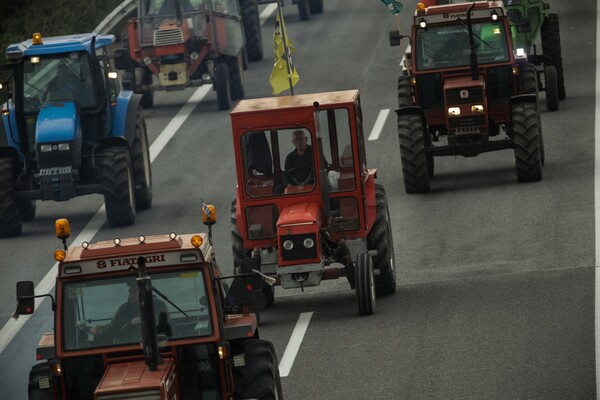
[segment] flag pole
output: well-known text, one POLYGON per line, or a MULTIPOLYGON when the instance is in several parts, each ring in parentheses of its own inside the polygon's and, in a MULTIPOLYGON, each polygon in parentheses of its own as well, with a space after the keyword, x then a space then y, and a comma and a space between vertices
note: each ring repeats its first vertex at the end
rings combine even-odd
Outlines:
POLYGON ((280 28, 281 32, 284 50, 287 68, 289 86, 290 86, 291 95, 294 95, 293 89, 292 74, 292 68, 289 50, 287 45, 287 41, 286 32, 281 5, 279 0, 277 0, 277 4, 279 20, 281 24, 280 28))

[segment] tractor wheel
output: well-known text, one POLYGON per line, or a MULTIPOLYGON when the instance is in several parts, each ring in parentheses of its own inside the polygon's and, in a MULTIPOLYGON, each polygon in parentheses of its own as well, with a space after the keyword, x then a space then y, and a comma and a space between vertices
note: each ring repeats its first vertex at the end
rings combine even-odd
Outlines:
POLYGON ((130 155, 128 149, 124 147, 112 147, 104 150, 101 162, 101 180, 104 187, 104 196, 107 220, 112 227, 130 225, 134 223, 136 214, 134 181, 130 155))
POLYGON ((145 120, 141 109, 139 109, 135 129, 135 134, 131 148, 131 158, 135 187, 135 198, 136 210, 145 210, 151 207, 153 195, 152 188, 152 179, 151 164, 149 152, 149 148, 145 120))
POLYGON ((263 46, 261 28, 257 0, 240 0, 240 7, 244 32, 245 38, 245 47, 248 61, 253 62, 263 60, 263 46))
POLYGON ((558 15, 556 14, 548 14, 545 19, 541 27, 541 34, 542 48, 544 60, 544 64, 554 65, 556 69, 559 99, 562 100, 566 98, 562 53, 560 38, 560 31, 558 15))
POLYGON ((313 14, 318 14, 323 13, 323 0, 309 0, 309 5, 310 13, 313 14))
POLYGON ((1 157, 0 160, 0 238, 13 237, 21 235, 22 231, 22 218, 19 212, 19 208, 18 203, 15 198, 16 192, 15 175, 14 171, 15 165, 13 158, 1 157))
POLYGON ((229 59, 228 66, 229 70, 230 90, 231 100, 238 100, 244 98, 245 94, 244 88, 243 57, 242 52, 237 57, 229 59))
POLYGON ((24 200, 18 200, 17 203, 19 210, 20 216, 22 221, 25 222, 33 220, 36 214, 36 200, 30 200, 26 199, 24 200))
POLYGON ((300 18, 303 21, 310 20, 310 10, 309 1, 311 0, 297 0, 298 10, 300 18))
POLYGON ((230 109, 231 105, 231 93, 229 75, 229 66, 225 63, 221 62, 217 64, 216 73, 216 79, 215 86, 217 94, 217 98, 218 106, 219 110, 226 110, 230 109))
POLYGON ((402 107, 413 106, 412 96, 411 95, 410 89, 409 76, 401 75, 398 79, 398 107, 400 108, 402 107))
MULTIPOLYGON (((251 250, 244 249, 243 238, 237 227, 236 206, 236 202, 235 198, 232 202, 230 210, 231 210, 230 218, 231 222, 231 233, 234 267, 234 273, 237 273, 242 259, 251 257, 251 250)), ((265 308, 272 306, 275 300, 275 289, 273 285, 263 284, 263 293, 267 300, 265 308)))
POLYGON ((279 400, 283 399, 280 375, 279 376, 278 362, 274 347, 271 342, 259 339, 250 339, 245 342, 244 348, 245 366, 234 368, 235 396, 236 399, 279 400))
POLYGON ((544 79, 546 98, 546 107, 548 111, 557 111, 559 108, 559 98, 557 78, 557 74, 555 66, 551 65, 544 65, 544 79))
POLYGON ((425 148, 425 138, 426 130, 421 115, 410 115, 398 116, 398 132, 405 190, 408 193, 418 193, 430 191, 430 173, 428 170, 428 163, 425 148))
MULTIPOLYGON (((39 380, 42 378, 48 378, 51 382, 52 378, 52 372, 50 366, 48 362, 45 362, 34 365, 30 371, 29 375, 28 394, 28 400, 53 400, 53 391, 51 386, 46 388, 40 388, 40 384, 39 380)), ((50 385, 53 384, 49 381, 50 385)), ((44 384, 41 386, 45 386, 45 382, 44 384)))
POLYGON ((369 250, 377 250, 377 255, 373 257, 373 261, 375 269, 379 270, 379 274, 375 277, 375 288, 377 296, 394 294, 396 287, 396 278, 394 250, 391 225, 387 199, 384 187, 376 183, 375 187, 376 197, 376 219, 370 232, 367 237, 367 246, 369 250))
POLYGON ((540 133, 539 117, 536 105, 531 103, 519 103, 512 106, 512 129, 514 137, 514 146, 516 166, 517 178, 519 182, 525 182, 538 181, 542 179, 542 174, 540 133))
POLYGON ((530 63, 522 64, 521 78, 522 94, 533 94, 538 95, 538 84, 537 73, 534 65, 530 63))
MULTIPOLYGON (((142 107, 147 108, 152 108, 154 105, 154 92, 151 90, 143 90, 139 92, 142 96, 141 103, 142 107)), ((143 84, 152 84, 152 75, 151 71, 146 68, 145 67, 144 72, 143 84)))
POLYGON ((359 315, 370 315, 374 313, 376 301, 373 260, 368 253, 363 253, 358 255, 356 263, 356 294, 357 296, 359 315))

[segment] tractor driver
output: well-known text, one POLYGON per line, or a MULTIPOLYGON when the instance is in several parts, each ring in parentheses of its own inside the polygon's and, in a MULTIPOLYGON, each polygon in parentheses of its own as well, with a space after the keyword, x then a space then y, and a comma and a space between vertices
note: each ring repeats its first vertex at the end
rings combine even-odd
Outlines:
POLYGON ((312 146, 308 144, 308 138, 303 130, 294 130, 292 133, 292 141, 295 147, 295 149, 286 156, 284 167, 285 168, 284 179, 285 186, 294 185, 299 185, 314 184, 314 176, 313 157, 312 146))
POLYGON ((61 62, 57 67, 55 76, 48 85, 46 93, 44 97, 44 101, 70 100, 77 101, 80 97, 80 91, 82 87, 81 83, 68 66, 61 62))
MULTIPOLYGON (((90 328, 89 332, 97 339, 105 343, 115 343, 139 339, 140 326, 141 322, 139 300, 137 286, 135 282, 128 282, 128 295, 127 299, 118 309, 111 321, 107 324, 103 326, 95 326, 90 328)), ((157 334, 163 333, 168 337, 172 336, 171 327, 168 321, 168 311, 166 305, 161 301, 155 298, 153 302, 156 316, 157 328, 157 334)))

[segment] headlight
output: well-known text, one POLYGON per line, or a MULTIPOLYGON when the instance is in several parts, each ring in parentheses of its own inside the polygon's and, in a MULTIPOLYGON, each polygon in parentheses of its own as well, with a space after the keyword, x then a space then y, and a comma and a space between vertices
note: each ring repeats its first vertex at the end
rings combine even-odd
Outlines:
POLYGON ((315 244, 313 239, 311 238, 306 238, 303 243, 306 248, 312 248, 314 245, 315 244))
POLYGON ((290 240, 285 240, 283 243, 283 248, 288 251, 292 250, 294 246, 293 242, 290 240))
POLYGON ((143 60, 144 64, 146 65, 150 65, 152 63, 152 59, 149 57, 145 57, 143 60))
POLYGON ((69 143, 60 143, 58 146, 58 150, 61 151, 66 151, 70 149, 70 147, 69 143))
POLYGON ((42 144, 44 145, 40 145, 40 151, 43 152, 48 152, 52 151, 52 145, 48 144, 42 144))
POLYGON ((474 113, 482 113, 484 112, 484 108, 483 105, 473 105, 471 108, 471 112, 474 113))
POLYGON ((449 117, 450 116, 458 116, 462 113, 461 112, 459 107, 450 107, 448 110, 449 117))

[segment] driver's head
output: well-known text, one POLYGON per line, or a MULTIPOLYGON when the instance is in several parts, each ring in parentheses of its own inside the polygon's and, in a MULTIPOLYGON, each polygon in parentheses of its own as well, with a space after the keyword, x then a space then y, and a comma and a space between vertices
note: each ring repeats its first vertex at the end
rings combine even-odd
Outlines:
POLYGON ((292 141, 295 147, 297 152, 299 155, 303 155, 306 150, 307 146, 307 142, 308 140, 306 135, 304 131, 302 130, 295 130, 292 134, 292 141))

